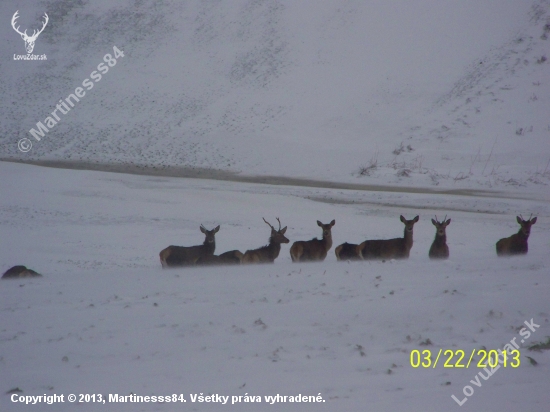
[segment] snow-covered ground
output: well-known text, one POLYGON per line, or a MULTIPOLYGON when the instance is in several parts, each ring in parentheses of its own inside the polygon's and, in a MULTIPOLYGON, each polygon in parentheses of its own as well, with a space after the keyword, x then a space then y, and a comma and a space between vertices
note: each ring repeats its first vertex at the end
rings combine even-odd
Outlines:
POLYGON ((377 0, 248 0, 214 1, 13 0, 0 3, 0 118, 0 161, 0 191, 0 273, 22 263, 45 277, 0 282, 0 411, 109 411, 308 410, 337 411, 548 410, 550 353, 527 351, 528 345, 549 340, 550 194, 550 71, 550 0, 381 1, 377 0), (292 264, 288 253, 292 242, 321 236, 316 221, 336 221, 333 244, 402 235, 401 214, 410 219, 419 214, 410 258, 405 261, 337 263, 332 248, 324 263, 292 264), (279 216, 290 240, 274 265, 161 270, 158 252, 168 245, 196 245, 204 241, 198 226, 222 227, 216 236, 217 252, 252 249, 267 244, 269 230, 262 217, 274 224, 279 216), (502 368, 485 381, 477 368, 411 367, 414 350, 448 350, 501 349, 514 338, 522 346, 520 368, 502 368), (126 394, 139 396, 183 394, 186 403, 24 405, 11 402, 12 396, 126 394), (494 242, 517 232, 516 215, 539 217, 531 232, 528 256, 497 259, 494 242), (436 215, 453 219, 447 230, 451 259, 433 263, 427 255, 436 230, 429 220, 436 215), (20 30, 39 29, 46 13, 50 21, 37 39, 33 54, 47 54, 47 61, 20 60, 25 44, 9 23, 17 10, 20 30), (192 394, 235 396, 261 397, 261 404, 218 405, 192 402, 192 394), (324 402, 267 404, 263 396, 321 396, 324 402), (55 106, 82 85, 86 94, 65 114, 55 106), (50 125, 39 141, 29 131, 39 122, 50 125), (99 81, 93 73, 103 61, 108 69, 99 81), (520 334, 530 320, 536 324, 528 338, 520 334), (57 166, 52 169, 17 162, 57 166))
POLYGON ((469 410, 545 410, 550 400, 548 389, 550 352, 529 352, 525 347, 550 337, 548 297, 550 210, 548 199, 511 198, 501 194, 479 196, 338 190, 155 177, 88 171, 74 171, 0 162, 0 219, 4 241, 0 250, 1 272, 18 263, 43 273, 43 278, 0 282, 0 391, 1 411, 92 410, 127 411, 232 410, 415 411, 469 410), (269 231, 261 217, 273 222, 279 216, 291 242, 321 235, 315 221, 337 219, 333 230, 334 244, 402 235, 399 214, 421 217, 414 230, 414 243, 409 261, 337 263, 332 249, 324 263, 292 264, 287 244, 273 265, 162 270, 157 253, 169 244, 189 245, 201 243, 200 223, 209 228, 222 224, 216 237, 217 253, 236 248, 242 251, 266 244, 269 231), (540 325, 522 345, 520 368, 502 368, 478 387, 471 382, 483 368, 443 368, 442 360, 435 368, 411 368, 410 355, 413 350, 463 349, 469 355, 473 349, 500 349, 518 335, 525 320, 540 325), (68 404, 26 406, 10 402, 10 389, 23 390, 16 395, 87 394, 152 395, 184 394, 187 404, 68 404), (521 258, 496 258, 495 241, 518 231, 515 215, 538 215, 531 234, 529 255, 521 258), (427 256, 435 231, 429 219, 435 215, 453 218, 447 230, 450 260, 436 263, 427 256), (262 396, 262 403, 228 405, 191 403, 191 393, 262 396), (267 405, 264 395, 316 395, 320 393, 325 402, 313 404, 285 403, 267 405), (464 400, 463 387, 470 386, 476 391, 461 408, 451 397, 464 400), (532 367, 527 355, 539 363, 532 367))

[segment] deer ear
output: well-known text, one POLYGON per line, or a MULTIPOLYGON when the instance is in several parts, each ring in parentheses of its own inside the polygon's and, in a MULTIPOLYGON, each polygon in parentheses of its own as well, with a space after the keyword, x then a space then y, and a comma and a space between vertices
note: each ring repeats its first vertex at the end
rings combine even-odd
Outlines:
POLYGON ((419 216, 417 215, 413 220, 415 223, 419 221, 419 216))
POLYGON ((317 221, 317 225, 321 227, 322 227, 322 222, 318 220, 317 221))
POLYGON ((285 231, 286 233, 287 227, 286 225, 284 228, 279 231, 279 233, 284 235, 285 231))
POLYGON ((436 222, 432 217, 431 221, 434 226, 437 226, 436 222))
POLYGON ((517 217, 517 221, 520 225, 522 223, 522 219, 518 216, 517 217))
POLYGON ((400 215, 400 221, 404 223, 405 223, 405 219, 403 215, 400 215))
POLYGON ((220 225, 219 225, 214 229, 214 233, 217 233, 219 231, 220 227, 220 225))
POLYGON ((335 220, 333 219, 330 224, 331 226, 331 227, 335 225, 335 220))
POLYGON ((451 219, 450 218, 445 222, 445 226, 447 226, 451 223, 451 219))
POLYGON ((205 230, 204 226, 201 225, 200 227, 200 231, 205 234, 206 234, 206 228, 205 230))
POLYGON ((531 224, 535 224, 537 220, 537 217, 535 217, 531 219, 531 224))

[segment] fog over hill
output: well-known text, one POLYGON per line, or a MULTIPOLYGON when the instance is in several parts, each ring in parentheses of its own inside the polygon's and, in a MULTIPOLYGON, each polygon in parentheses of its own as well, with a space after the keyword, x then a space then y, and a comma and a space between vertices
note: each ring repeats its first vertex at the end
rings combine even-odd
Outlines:
POLYGON ((16 1, 0 3, 1 34, 0 87, 1 94, 0 157, 4 159, 73 161, 128 164, 160 168, 175 167, 213 168, 248 175, 277 175, 362 183, 511 189, 549 184, 549 68, 550 4, 549 0, 492 2, 488 0, 440 1, 305 1, 295 2, 270 0, 198 1, 16 1), (53 113, 56 105, 83 84, 114 45, 124 53, 100 80, 38 141, 28 132, 53 113), (33 54, 47 54, 47 61, 14 60, 14 54, 25 54, 24 43, 9 23, 16 9, 22 29, 38 29, 45 11, 50 21, 37 40, 33 54), (25 137, 32 140, 32 151, 20 153, 16 142, 25 137))

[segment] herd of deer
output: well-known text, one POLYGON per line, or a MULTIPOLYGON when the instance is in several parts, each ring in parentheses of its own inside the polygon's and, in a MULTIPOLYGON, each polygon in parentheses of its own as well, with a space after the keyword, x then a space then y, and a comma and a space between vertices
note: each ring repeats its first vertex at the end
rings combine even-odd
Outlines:
MULTIPOLYGON (((163 268, 183 266, 225 264, 271 263, 279 256, 282 243, 289 243, 289 239, 284 235, 288 227, 281 228, 281 223, 278 217, 279 228, 275 229, 264 217, 264 222, 272 229, 268 245, 252 250, 247 250, 244 254, 237 250, 228 251, 220 255, 214 255, 215 249, 215 235, 220 229, 219 225, 212 230, 208 230, 201 224, 200 231, 205 234, 204 244, 190 247, 170 246, 162 250, 159 255, 161 263, 163 268)), ((419 215, 409 221, 400 215, 401 222, 405 225, 403 237, 383 240, 366 240, 359 244, 343 243, 335 248, 336 257, 338 261, 388 259, 408 259, 413 243, 413 225, 419 221, 419 215)), ((294 242, 290 249, 290 254, 293 262, 318 261, 323 261, 332 246, 331 228, 335 225, 335 219, 326 225, 317 220, 317 224, 322 230, 322 239, 315 238, 311 240, 294 242)), ((521 216, 517 216, 517 221, 521 227, 517 233, 507 238, 500 239, 496 244, 496 251, 498 256, 504 256, 526 254, 528 250, 528 240, 531 226, 536 223, 537 217, 524 220, 521 216)), ((452 220, 445 218, 440 223, 437 217, 431 220, 436 229, 435 238, 429 250, 429 259, 447 259, 449 255, 449 249, 446 240, 446 228, 452 220)))

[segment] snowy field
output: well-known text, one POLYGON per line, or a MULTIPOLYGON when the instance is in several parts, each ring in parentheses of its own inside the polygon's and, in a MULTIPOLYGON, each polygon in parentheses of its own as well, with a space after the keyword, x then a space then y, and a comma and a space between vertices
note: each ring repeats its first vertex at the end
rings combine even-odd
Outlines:
POLYGON ((43 274, 43 278, 0 280, 0 412, 23 411, 269 411, 548 411, 550 352, 527 350, 534 343, 549 342, 550 186, 550 0, 381 1, 377 0, 165 0, 13 0, 0 2, 0 205, 0 273, 22 264, 43 274), (158 253, 168 245, 199 245, 205 240, 198 227, 222 227, 216 236, 216 254, 237 248, 242 252, 267 244, 270 231, 263 218, 275 225, 279 216, 290 240, 273 265, 162 270, 158 253), (404 230, 398 216, 421 218, 414 228, 414 243, 409 260, 378 262, 337 262, 333 250, 340 243, 400 237, 404 230), (334 219, 333 246, 323 263, 293 264, 288 251, 293 242, 321 236, 316 220, 327 223, 334 219), (476 356, 468 368, 443 366, 460 365, 459 353, 501 349, 512 341, 520 347, 520 367, 502 367, 489 377, 476 356), (495 241, 518 232, 517 215, 538 217, 532 229, 527 257, 496 258, 495 241), (67 403, 68 394, 147 396, 181 394, 187 403, 67 403), (427 257, 435 232, 430 219, 452 218, 446 234, 451 258, 436 263, 427 257), (25 61, 25 44, 15 29, 39 30, 47 12, 49 22, 36 40, 34 55, 48 55, 46 60, 25 61), (14 397, 64 394, 66 403, 27 405, 10 401, 14 397), (268 402, 266 396, 318 396, 322 403, 268 402), (228 405, 192 402, 200 394, 229 396, 228 405), (432 351, 430 367, 413 367, 415 351, 432 351), (59 109, 80 86, 85 93, 68 112, 59 109), (433 368, 439 350, 457 353, 451 360, 444 353, 433 368))
POLYGON ((548 306, 550 209, 548 198, 524 199, 498 194, 481 196, 333 190, 316 188, 262 185, 45 168, 4 162, 0 164, 1 182, 0 218, 4 240, 0 253, 1 271, 21 263, 43 274, 44 278, 0 282, 0 308, 3 320, 0 329, 0 410, 5 411, 81 411, 276 410, 364 411, 545 410, 549 402, 548 383, 550 352, 531 352, 525 348, 550 336, 550 311, 548 306), (291 242, 321 235, 315 221, 337 219, 333 230, 334 244, 402 235, 398 215, 421 216, 414 230, 414 243, 409 261, 337 263, 332 249, 324 263, 292 264, 286 244, 274 265, 161 270, 157 252, 170 244, 189 245, 203 243, 199 225, 222 227, 216 236, 217 253, 236 248, 242 251, 266 244, 269 231, 261 217, 273 222, 279 216, 291 242), (474 349, 503 349, 531 319, 539 326, 522 345, 520 368, 502 368, 478 387, 470 383, 482 369, 474 368, 412 368, 409 359, 412 350, 463 349, 467 355, 474 349), (159 395, 184 394, 187 404, 65 404, 27 406, 10 402, 9 391, 17 387, 21 395, 80 394, 159 395), (530 250, 526 257, 496 258, 495 241, 518 231, 515 215, 538 215, 529 240, 530 250), (435 231, 429 220, 436 214, 453 218, 447 230, 450 260, 436 263, 427 256, 435 231), (260 395, 263 403, 226 405, 191 402, 190 394, 260 395), (264 395, 320 395, 325 403, 265 403, 264 395), (451 397, 464 400, 463 388, 469 384, 475 391, 461 408, 451 397), (527 356, 538 362, 533 367, 527 356))

